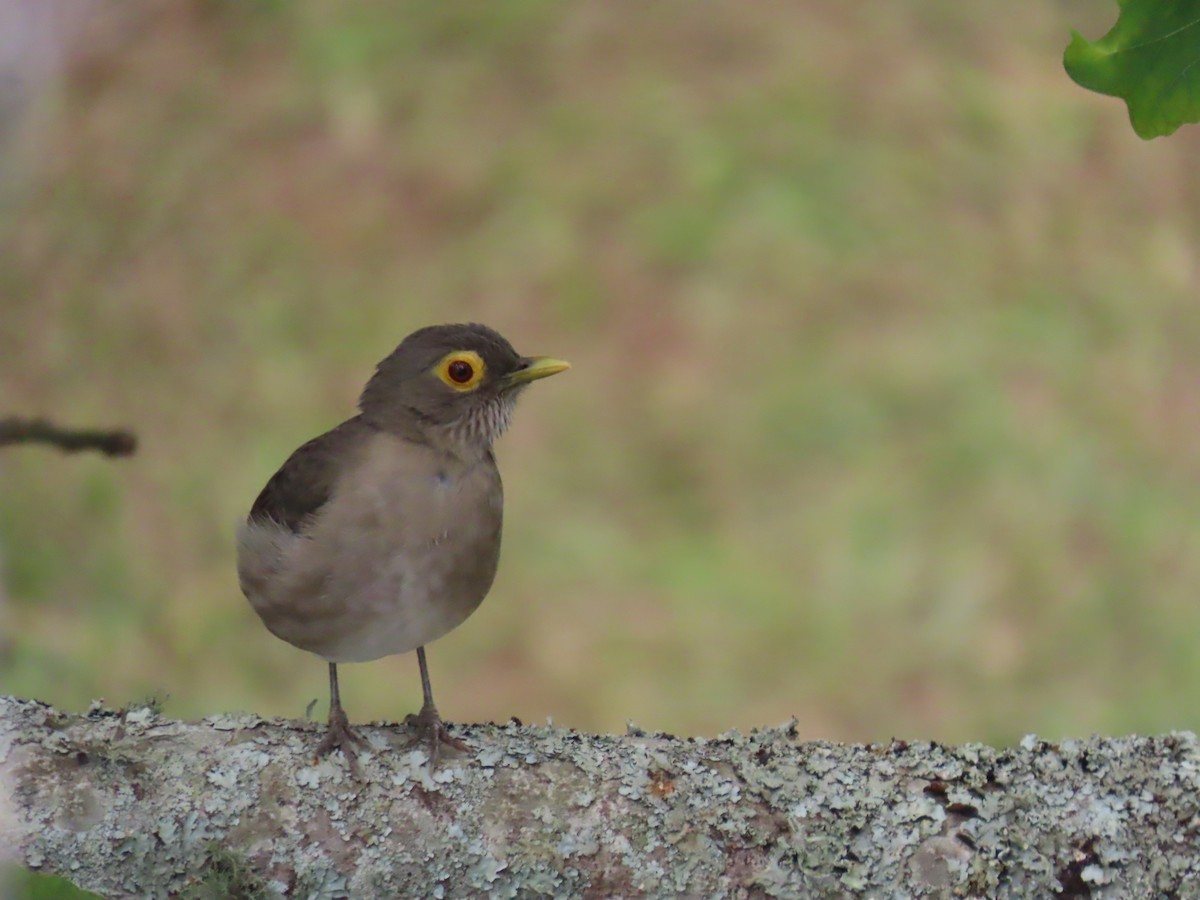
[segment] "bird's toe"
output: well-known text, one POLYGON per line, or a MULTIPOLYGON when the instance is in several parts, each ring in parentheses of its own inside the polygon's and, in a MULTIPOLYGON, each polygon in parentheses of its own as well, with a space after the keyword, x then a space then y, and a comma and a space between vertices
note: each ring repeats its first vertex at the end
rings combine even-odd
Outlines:
POLYGON ((367 741, 352 729, 344 713, 339 710, 341 715, 331 714, 327 731, 315 752, 317 759, 337 750, 341 750, 352 776, 358 780, 360 774, 358 767, 356 750, 369 748, 367 741))
POLYGON ((405 725, 417 731, 417 741, 422 741, 427 745, 431 767, 436 766, 442 745, 447 746, 459 751, 470 751, 470 746, 460 739, 451 734, 435 708, 426 706, 419 713, 407 715, 405 725))

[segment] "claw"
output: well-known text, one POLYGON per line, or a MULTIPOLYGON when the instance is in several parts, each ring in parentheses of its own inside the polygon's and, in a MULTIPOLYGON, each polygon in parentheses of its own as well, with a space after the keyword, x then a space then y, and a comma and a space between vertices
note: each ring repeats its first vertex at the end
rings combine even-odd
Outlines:
POLYGON ((434 706, 426 704, 419 713, 407 715, 404 725, 418 730, 417 740, 425 740, 429 754, 430 768, 436 768, 441 747, 445 745, 460 751, 470 751, 470 746, 460 739, 452 736, 434 706))
POLYGON ((351 776, 356 780, 361 780, 355 750, 368 748, 368 744, 366 740, 351 729, 345 711, 339 705, 330 709, 328 728, 325 735, 315 751, 315 757, 319 759, 335 750, 340 749, 347 762, 351 776))

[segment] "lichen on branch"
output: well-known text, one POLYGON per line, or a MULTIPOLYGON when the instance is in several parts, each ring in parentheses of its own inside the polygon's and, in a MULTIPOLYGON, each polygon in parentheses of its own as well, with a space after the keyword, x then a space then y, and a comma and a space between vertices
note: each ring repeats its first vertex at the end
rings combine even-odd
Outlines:
POLYGON ((254 896, 370 897, 414 893, 430 896, 859 896, 879 889, 916 896, 1032 897, 1056 894, 1122 897, 1169 894, 1200 882, 1200 749, 1193 734, 1050 742, 1027 738, 1018 748, 949 747, 923 742, 849 746, 800 740, 792 726, 698 740, 632 732, 623 736, 589 735, 552 727, 478 725, 455 729, 473 750, 447 756, 433 772, 402 725, 361 726, 372 749, 360 755, 361 781, 352 780, 340 756, 313 761, 320 730, 313 724, 224 715, 193 723, 166 719, 148 709, 67 714, 33 701, 0 698, 0 801, 8 799, 14 816, 0 823, 0 843, 29 868, 67 876, 81 886, 108 896, 177 894, 215 883, 254 896))

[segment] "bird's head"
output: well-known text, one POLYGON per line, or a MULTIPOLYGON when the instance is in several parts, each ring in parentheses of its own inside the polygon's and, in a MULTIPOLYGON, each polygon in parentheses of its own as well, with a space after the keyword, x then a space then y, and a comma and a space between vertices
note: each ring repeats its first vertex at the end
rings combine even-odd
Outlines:
POLYGON ((390 355, 382 360, 360 396, 359 406, 364 418, 380 427, 405 433, 416 431, 430 439, 484 451, 506 430, 517 394, 532 381, 567 370, 569 363, 548 357, 522 357, 507 340, 495 331, 480 324, 456 324, 426 327, 408 335, 390 355))

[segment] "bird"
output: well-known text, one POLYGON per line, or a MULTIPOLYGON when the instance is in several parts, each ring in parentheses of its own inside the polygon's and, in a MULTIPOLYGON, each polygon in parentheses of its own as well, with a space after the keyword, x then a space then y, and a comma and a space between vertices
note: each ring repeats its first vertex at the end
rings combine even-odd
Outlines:
POLYGON ((266 483, 237 532, 237 569, 240 588, 267 629, 278 638, 327 660, 330 696, 328 727, 315 752, 318 758, 340 748, 352 772, 357 775, 354 750, 366 743, 351 727, 338 691, 338 665, 416 651, 423 694, 422 709, 405 720, 428 742, 430 764, 435 766, 442 744, 466 751, 468 745, 450 735, 434 703, 424 647, 463 623, 476 610, 492 586, 500 557, 504 491, 492 446, 509 425, 517 396, 532 382, 567 370, 570 364, 557 358, 519 355, 506 338, 483 324, 430 325, 411 333, 379 363, 359 396, 357 414, 299 447, 266 483))

